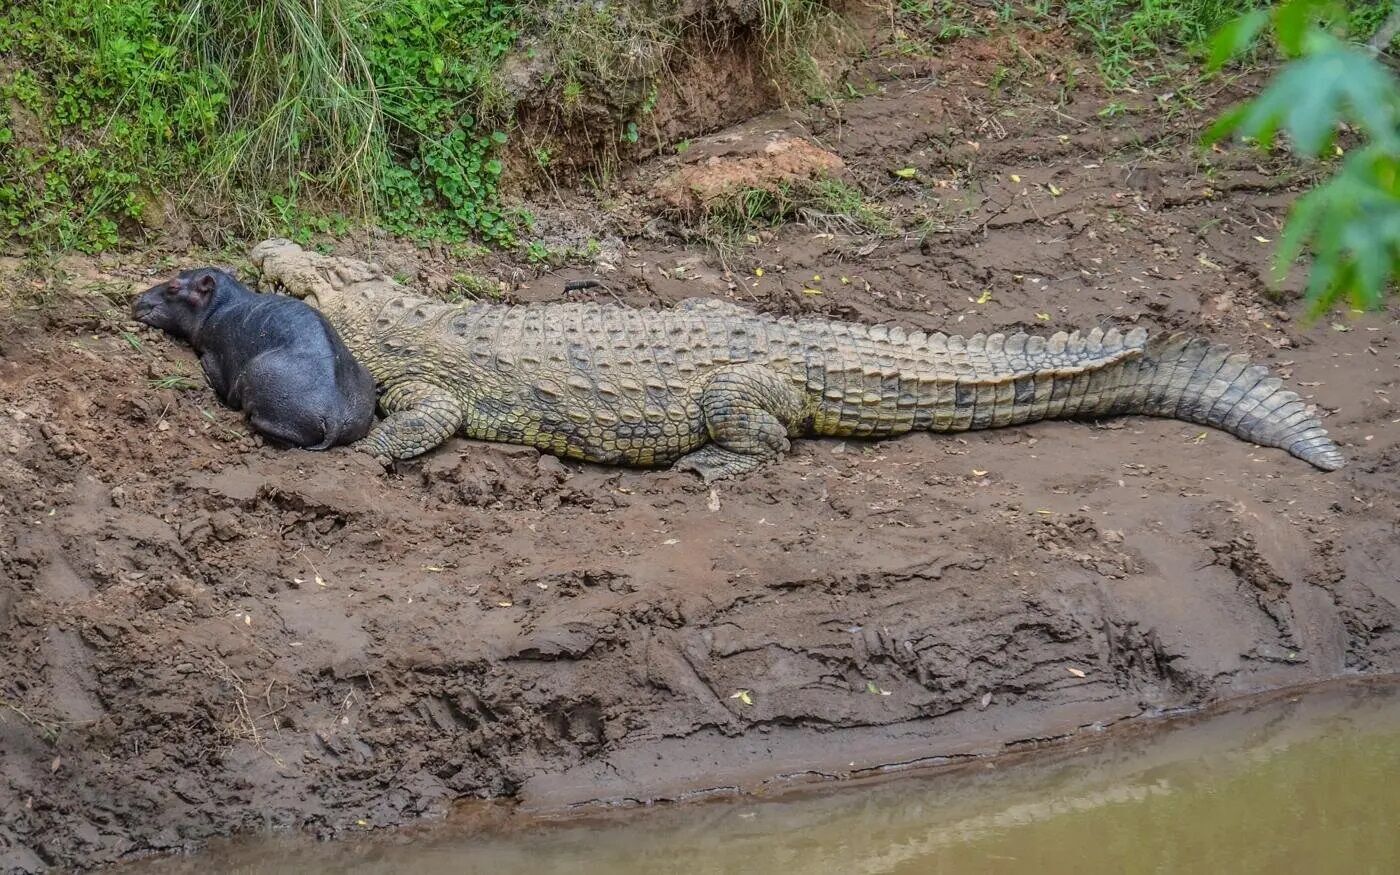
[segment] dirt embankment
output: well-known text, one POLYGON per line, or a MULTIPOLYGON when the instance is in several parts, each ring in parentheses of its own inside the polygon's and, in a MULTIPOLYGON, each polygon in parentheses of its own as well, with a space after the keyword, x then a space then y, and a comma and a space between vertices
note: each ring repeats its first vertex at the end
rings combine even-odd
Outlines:
MULTIPOLYGON (((1019 87, 988 89, 996 55, 965 55, 815 119, 770 115, 697 144, 693 161, 781 131, 808 136, 838 154, 867 193, 927 222, 920 232, 876 240, 788 227, 724 267, 709 251, 633 234, 599 294, 646 306, 713 294, 764 308, 961 331, 1087 327, 1106 322, 1199 330, 1269 362, 1334 414, 1326 421, 1354 461, 1335 475, 1186 423, 1132 419, 1096 425, 1053 423, 952 437, 919 435, 882 443, 801 442, 787 461, 711 491, 687 476, 563 463, 530 450, 457 441, 387 477, 350 453, 309 454, 262 449, 206 389, 161 388, 160 377, 199 374, 188 351, 66 302, 0 337, 0 804, 0 869, 88 866, 193 846, 211 836, 279 826, 328 835, 413 822, 465 797, 516 796, 532 807, 669 798, 857 773, 1026 745, 1087 727, 1325 677, 1400 670, 1400 328, 1388 313, 1301 328, 1265 296, 1261 277, 1296 182, 1289 168, 1241 151, 1198 156, 1189 142, 1201 119, 1145 97, 1110 119, 1092 90, 1058 105, 1053 46, 1019 87)), ((518 291, 523 300, 561 297, 555 275, 518 291)), ((111 265, 107 277, 139 284, 140 270, 111 265)), ((643 168, 636 190, 671 167, 643 168)))
POLYGON ((560 5, 553 20, 509 59, 501 75, 501 87, 512 107, 512 141, 505 156, 507 188, 527 191, 608 178, 624 164, 674 150, 677 144, 749 118, 787 100, 803 103, 806 93, 837 83, 878 31, 888 28, 890 10, 883 4, 837 0, 781 6, 745 0, 664 0, 631 8, 624 4, 603 8, 590 4, 560 5))

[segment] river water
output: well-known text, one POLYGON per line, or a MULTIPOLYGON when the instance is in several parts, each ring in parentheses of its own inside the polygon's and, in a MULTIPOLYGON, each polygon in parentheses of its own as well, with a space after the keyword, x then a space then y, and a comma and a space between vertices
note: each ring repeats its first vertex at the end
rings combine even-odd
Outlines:
POLYGON ((1055 750, 868 784, 786 794, 777 799, 700 803, 549 822, 484 810, 457 823, 390 837, 319 844, 293 839, 244 840, 196 857, 138 865, 142 873, 419 873, 440 875, 719 875, 723 873, 893 873, 925 875, 1097 873, 1400 873, 1400 688, 1368 685, 1311 692, 1213 716, 1172 721, 1168 727, 1139 728, 1055 750))

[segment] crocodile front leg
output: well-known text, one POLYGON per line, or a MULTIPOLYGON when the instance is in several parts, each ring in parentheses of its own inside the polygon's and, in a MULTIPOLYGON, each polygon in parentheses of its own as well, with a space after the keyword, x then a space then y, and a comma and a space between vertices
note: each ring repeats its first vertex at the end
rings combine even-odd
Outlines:
POLYGON ((381 394, 380 405, 387 415, 373 427, 368 436, 354 444, 354 448, 367 453, 386 466, 395 460, 409 459, 435 448, 456 433, 463 421, 463 409, 455 396, 432 384, 421 382, 407 382, 392 385, 381 394))
POLYGON ((807 418, 805 397, 793 384, 768 368, 758 364, 744 364, 727 367, 709 375, 699 401, 711 443, 678 459, 673 468, 696 472, 708 484, 718 479, 746 474, 787 452, 790 447, 789 437, 799 435, 807 418))

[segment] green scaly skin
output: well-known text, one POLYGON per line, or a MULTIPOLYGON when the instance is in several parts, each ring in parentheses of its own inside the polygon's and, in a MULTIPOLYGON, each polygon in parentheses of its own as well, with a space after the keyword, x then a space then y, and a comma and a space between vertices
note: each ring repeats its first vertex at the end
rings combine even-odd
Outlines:
POLYGON ((408 294, 374 264, 308 252, 286 240, 268 240, 251 252, 263 281, 316 304, 378 382, 384 418, 358 446, 385 464, 423 454, 454 435, 528 445, 559 456, 609 464, 677 467, 713 479, 744 474, 788 451, 792 437, 813 435, 858 438, 888 437, 916 430, 955 431, 1012 425, 1043 419, 1141 414, 1176 418, 1220 428, 1260 445, 1279 447, 1325 471, 1340 468, 1345 460, 1306 404, 1264 368, 1205 340, 1176 334, 1149 341, 1143 328, 1038 336, 991 334, 965 338, 826 320, 775 319, 719 300, 691 299, 666 312, 593 304, 504 305, 450 304, 408 294))

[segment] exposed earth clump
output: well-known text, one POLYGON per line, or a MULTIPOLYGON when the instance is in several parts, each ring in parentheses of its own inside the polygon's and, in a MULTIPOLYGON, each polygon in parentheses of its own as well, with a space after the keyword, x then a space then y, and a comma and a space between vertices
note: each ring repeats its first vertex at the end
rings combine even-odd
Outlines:
POLYGON ((681 167, 658 180, 655 189, 656 196, 682 219, 694 221, 711 211, 717 202, 742 196, 749 191, 773 192, 783 187, 833 178, 845 169, 839 156, 804 139, 786 136, 775 136, 758 142, 746 137, 736 137, 722 145, 734 148, 738 154, 717 148, 721 143, 706 143, 707 149, 697 149, 684 160, 681 167))
MULTIPOLYGON (((626 241, 596 269, 607 285, 569 296, 655 307, 703 294, 782 314, 814 314, 935 331, 1055 331, 1104 325, 1190 330, 1230 344, 1303 388, 1352 462, 1333 474, 1199 426, 1165 420, 1051 423, 953 436, 918 434, 880 443, 798 441, 791 456, 742 480, 705 488, 690 475, 565 463, 530 449, 457 440, 390 473, 348 449, 315 454, 266 448, 204 386, 190 351, 115 316, 149 280, 149 253, 82 268, 109 296, 72 297, 4 320, 0 333, 0 725, 0 870, 88 867, 195 847, 211 837, 281 827, 328 837, 441 816, 460 798, 514 797, 531 809, 683 798, 885 771, 1029 746, 1117 722, 1329 678, 1400 670, 1400 327, 1388 312, 1301 324, 1263 282, 1282 218, 1305 180, 1294 165, 1237 148, 1202 154, 1193 143, 1205 116, 1146 95, 1108 119, 1090 87, 1062 104, 1044 72, 992 93, 998 46, 967 42, 913 78, 894 78, 828 117, 770 113, 694 146, 786 135, 827 150, 904 231, 855 237, 799 225, 754 230, 755 243, 726 257, 660 232, 640 205, 682 159, 657 159, 626 180, 636 199, 592 228, 626 241)), ((442 270, 380 240, 344 253, 379 260, 411 278, 442 270)), ((510 290, 518 301, 561 299, 575 268, 510 290)), ((52 283, 5 263, 6 283, 52 283)), ((1035 55, 1049 70, 1058 61, 1053 43, 1035 55)), ((1205 101, 1212 111, 1237 95, 1226 89, 1205 101)))

